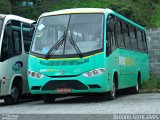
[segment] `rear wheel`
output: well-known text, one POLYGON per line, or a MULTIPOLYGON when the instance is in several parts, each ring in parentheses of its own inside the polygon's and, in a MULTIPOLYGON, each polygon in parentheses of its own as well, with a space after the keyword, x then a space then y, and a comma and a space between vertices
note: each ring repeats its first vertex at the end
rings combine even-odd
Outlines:
POLYGON ((11 94, 5 97, 4 99, 5 103, 9 105, 16 104, 19 102, 20 92, 19 88, 17 87, 19 86, 13 85, 11 89, 11 94))
POLYGON ((132 93, 134 94, 138 94, 139 92, 140 86, 138 81, 136 86, 132 88, 132 93))
POLYGON ((55 102, 55 96, 50 94, 46 94, 48 95, 42 95, 42 100, 43 98, 44 103, 51 103, 55 102))
POLYGON ((137 81, 136 87, 135 85, 132 89, 132 93, 137 94, 139 93, 140 88, 140 84, 141 78, 140 74, 138 74, 137 81))

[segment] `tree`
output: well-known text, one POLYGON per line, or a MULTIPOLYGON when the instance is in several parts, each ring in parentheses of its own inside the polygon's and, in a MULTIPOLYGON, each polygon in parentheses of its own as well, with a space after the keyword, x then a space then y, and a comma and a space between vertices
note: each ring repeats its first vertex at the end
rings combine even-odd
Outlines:
POLYGON ((160 1, 160 0, 142 0, 144 1, 140 0, 112 0, 109 5, 109 7, 117 12, 134 21, 141 25, 151 27, 151 26, 155 26, 153 20, 152 22, 152 17, 155 11, 156 4, 157 5, 160 1))
POLYGON ((11 13, 11 5, 9 0, 0 0, 0 13, 2 14, 6 14, 11 13))

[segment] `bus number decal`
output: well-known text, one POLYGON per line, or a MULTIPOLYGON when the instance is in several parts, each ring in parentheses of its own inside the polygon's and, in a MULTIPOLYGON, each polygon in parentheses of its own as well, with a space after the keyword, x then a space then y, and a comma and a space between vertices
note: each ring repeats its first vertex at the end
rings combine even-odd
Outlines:
POLYGON ((119 59, 119 64, 122 65, 126 65, 125 58, 125 57, 120 56, 119 59))
POLYGON ((119 64, 125 66, 133 66, 134 64, 134 60, 131 58, 127 58, 120 56, 119 59, 119 64))

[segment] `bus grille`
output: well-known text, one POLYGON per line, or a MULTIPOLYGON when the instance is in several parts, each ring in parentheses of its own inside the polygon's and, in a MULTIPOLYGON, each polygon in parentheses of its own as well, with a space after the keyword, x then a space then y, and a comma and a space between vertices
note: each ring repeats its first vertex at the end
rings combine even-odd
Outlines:
POLYGON ((55 90, 59 89, 68 88, 76 90, 86 90, 89 88, 82 83, 77 80, 52 80, 54 81, 50 81, 45 84, 42 88, 42 90, 55 90))

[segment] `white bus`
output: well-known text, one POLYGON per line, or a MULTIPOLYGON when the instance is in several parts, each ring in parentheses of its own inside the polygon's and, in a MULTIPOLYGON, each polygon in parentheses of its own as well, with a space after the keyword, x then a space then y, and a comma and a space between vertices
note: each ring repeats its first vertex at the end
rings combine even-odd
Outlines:
POLYGON ((27 66, 28 54, 30 46, 32 36, 32 32, 33 30, 31 26, 33 26, 31 24, 35 22, 35 21, 13 15, 4 15, 0 14, 0 98, 3 98, 6 104, 16 104, 19 100, 20 96, 26 93, 29 93, 28 85, 27 80, 27 66))

